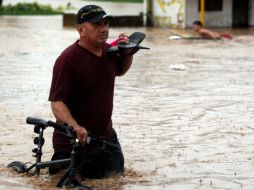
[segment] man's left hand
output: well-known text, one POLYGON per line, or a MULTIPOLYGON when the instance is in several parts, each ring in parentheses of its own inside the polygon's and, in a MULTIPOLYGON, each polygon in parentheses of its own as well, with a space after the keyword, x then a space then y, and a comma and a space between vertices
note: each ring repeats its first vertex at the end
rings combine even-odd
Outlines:
MULTIPOLYGON (((121 55, 130 56, 131 56, 136 53, 139 49, 137 48, 121 48, 120 53, 121 55)), ((129 41, 129 39, 127 35, 125 34, 127 33, 121 33, 119 36, 118 44, 127 44, 129 41)))
POLYGON ((129 39, 127 35, 125 34, 127 33, 122 32, 124 33, 120 33, 118 43, 123 44, 125 44, 129 42, 129 39))

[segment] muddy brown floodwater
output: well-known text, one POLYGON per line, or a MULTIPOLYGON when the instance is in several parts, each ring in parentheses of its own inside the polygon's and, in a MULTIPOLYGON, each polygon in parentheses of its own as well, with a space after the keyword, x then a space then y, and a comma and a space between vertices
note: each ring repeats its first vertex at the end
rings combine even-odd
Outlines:
MULTIPOLYGON (((253 29, 236 32, 233 40, 228 41, 196 40, 169 40, 169 30, 163 29, 135 28, 113 28, 111 32, 110 38, 117 36, 119 32, 126 31, 128 35, 135 31, 145 32, 147 37, 143 44, 150 47, 150 51, 141 51, 135 55, 134 62, 129 72, 123 77, 117 78, 115 94, 113 120, 115 129, 118 133, 126 159, 126 176, 99 180, 84 180, 83 182, 97 190, 115 189, 120 190, 159 190, 170 189, 185 190, 230 189, 254 189, 254 183, 254 45, 253 29)), ((9 162, 17 160, 25 162, 34 162, 31 151, 33 147, 33 128, 25 123, 26 116, 35 116, 48 120, 54 120, 47 100, 49 91, 53 64, 56 58, 62 50, 77 39, 78 35, 74 29, 62 27, 62 20, 61 16, 37 17, 0 17, 0 125, 0 189, 20 189, 24 190, 41 189, 53 189, 61 175, 55 176, 49 176, 46 169, 42 171, 42 175, 38 177, 32 174, 18 174, 5 168, 9 162)), ((45 132, 46 143, 43 148, 43 160, 50 159, 52 152, 51 138, 52 130, 48 128, 45 132)))

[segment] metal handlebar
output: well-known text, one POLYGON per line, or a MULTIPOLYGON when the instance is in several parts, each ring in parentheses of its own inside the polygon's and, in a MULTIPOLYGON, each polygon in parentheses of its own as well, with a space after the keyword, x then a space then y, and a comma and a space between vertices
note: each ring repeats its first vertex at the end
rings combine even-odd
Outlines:
POLYGON ((71 127, 66 124, 59 124, 55 122, 51 121, 47 121, 40 119, 32 117, 27 117, 26 122, 27 124, 31 124, 36 126, 44 128, 48 127, 52 127, 56 129, 58 129, 62 131, 64 135, 70 138, 75 138, 76 136, 76 134, 72 127, 71 127))
MULTIPOLYGON (((53 128, 61 130, 64 133, 60 133, 62 134, 69 138, 76 138, 76 134, 72 127, 67 125, 68 124, 59 124, 55 122, 51 121, 46 121, 42 119, 31 117, 27 117, 26 121, 28 125, 29 124, 36 125, 36 126, 44 128, 49 127, 53 127, 53 128)), ((102 138, 94 136, 91 132, 88 132, 87 142, 85 143, 90 144, 97 143, 106 145, 116 149, 117 149, 121 148, 119 146, 107 141, 102 138)))

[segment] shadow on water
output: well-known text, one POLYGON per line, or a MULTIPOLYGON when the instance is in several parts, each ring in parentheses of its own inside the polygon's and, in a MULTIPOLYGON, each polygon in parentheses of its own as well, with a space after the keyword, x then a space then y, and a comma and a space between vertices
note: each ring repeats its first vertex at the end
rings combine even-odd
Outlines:
MULTIPOLYGON (((141 28, 115 28, 111 30, 110 38, 117 36, 120 32, 125 31, 129 34, 135 31, 144 32, 148 35, 143 45, 151 47, 150 51, 141 51, 136 55, 131 70, 123 77, 117 78, 115 93, 115 104, 113 118, 115 128, 118 133, 126 159, 126 177, 119 177, 100 180, 85 180, 84 182, 97 190, 112 189, 132 190, 147 189, 252 189, 254 173, 252 169, 253 165, 253 130, 254 100, 253 96, 254 86, 254 77, 253 56, 254 44, 253 29, 229 32, 235 35, 232 41, 187 40, 169 40, 169 30, 163 29, 141 28)), ((25 117, 30 116, 35 116, 46 119, 54 119, 47 100, 51 80, 52 68, 55 60, 62 50, 75 41, 78 36, 74 29, 68 28, 62 28, 62 18, 57 15, 47 17, 0 17, 0 109, 1 113, 0 120, 2 124, 0 128, 0 154, 1 158, 0 171, 0 189, 53 189, 60 176, 48 176, 46 169, 40 177, 31 175, 17 174, 5 168, 8 163, 15 160, 33 163, 34 159, 31 155, 33 134, 33 129, 25 123, 25 117)), ((43 152, 43 159, 48 160, 52 154, 52 130, 48 129, 45 134, 46 141, 43 152)))

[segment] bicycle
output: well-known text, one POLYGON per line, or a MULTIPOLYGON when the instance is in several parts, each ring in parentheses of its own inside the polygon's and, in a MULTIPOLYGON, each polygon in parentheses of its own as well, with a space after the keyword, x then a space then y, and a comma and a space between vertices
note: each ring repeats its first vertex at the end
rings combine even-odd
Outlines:
MULTIPOLYGON (((26 123, 34 125, 34 133, 38 134, 38 136, 34 138, 34 143, 38 146, 31 151, 36 154, 33 156, 36 157, 35 163, 30 166, 20 161, 14 161, 8 164, 7 167, 11 168, 20 173, 26 173, 35 168, 35 173, 40 176, 40 170, 44 168, 51 167, 57 167, 65 165, 69 165, 69 167, 63 176, 57 184, 57 187, 77 188, 80 190, 92 190, 90 187, 86 186, 81 183, 75 178, 75 174, 78 168, 75 162, 77 154, 77 149, 80 145, 75 132, 71 127, 66 124, 61 125, 57 123, 50 121, 46 121, 38 118, 28 117, 27 116, 26 123), (70 158, 50 161, 46 161, 42 162, 41 160, 42 154, 42 148, 45 142, 43 136, 44 130, 48 127, 52 127, 61 130, 61 134, 65 135, 69 139, 72 146, 72 149, 70 158)), ((89 132, 86 143, 88 144, 95 143, 99 144, 103 147, 104 146, 109 146, 113 148, 120 148, 116 145, 106 141, 101 138, 95 137, 89 132)))

